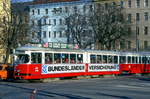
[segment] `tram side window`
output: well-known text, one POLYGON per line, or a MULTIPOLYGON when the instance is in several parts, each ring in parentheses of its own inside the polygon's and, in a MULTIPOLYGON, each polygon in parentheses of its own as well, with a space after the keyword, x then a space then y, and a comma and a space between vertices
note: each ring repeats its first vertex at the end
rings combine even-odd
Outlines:
POLYGON ((42 61, 42 53, 31 53, 31 62, 34 63, 41 63, 42 61))
POLYGON ((132 63, 135 63, 135 58, 136 57, 132 56, 132 63))
POLYGON ((54 64, 61 63, 61 54, 59 53, 54 53, 54 64))
POLYGON ((83 63, 83 54, 77 54, 77 63, 83 63))
POLYGON ((150 62, 150 57, 147 57, 148 61, 148 65, 150 62))
POLYGON ((113 63, 113 56, 108 56, 108 63, 113 63))
POLYGON ((144 57, 146 58, 146 62, 144 63, 148 64, 148 60, 149 62, 148 57, 144 57))
POLYGON ((107 63, 107 55, 104 55, 103 58, 103 63, 107 63))
POLYGON ((142 57, 139 57, 139 63, 142 63, 142 57))
POLYGON ((91 63, 96 63, 96 55, 90 55, 90 59, 91 63))
POLYGON ((117 64, 118 62, 118 56, 114 56, 114 63, 117 64))
POLYGON ((127 57, 128 63, 131 63, 131 56, 129 56, 127 57))
POLYGON ((62 63, 69 63, 69 55, 68 54, 64 54, 63 52, 62 57, 62 63))
POLYGON ((45 53, 45 64, 52 64, 52 60, 53 62, 52 58, 52 56, 53 58, 52 53, 45 53))
POLYGON ((119 61, 119 63, 123 64, 126 63, 126 56, 120 56, 119 61))
POLYGON ((76 63, 76 54, 70 54, 70 63, 76 63))
POLYGON ((102 56, 101 55, 97 55, 97 63, 102 63, 102 56))
POLYGON ((142 57, 142 63, 146 63, 146 57, 142 57))
POLYGON ((138 64, 138 57, 135 57, 135 63, 138 64))

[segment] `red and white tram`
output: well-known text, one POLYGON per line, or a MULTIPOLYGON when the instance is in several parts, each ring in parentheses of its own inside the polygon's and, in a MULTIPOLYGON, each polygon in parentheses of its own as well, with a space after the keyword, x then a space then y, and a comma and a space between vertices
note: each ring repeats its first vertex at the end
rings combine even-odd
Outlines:
POLYGON ((99 75, 109 75, 120 74, 124 72, 133 73, 150 73, 150 53, 139 53, 127 52, 107 51, 87 50, 81 50, 61 49, 56 49, 37 47, 21 47, 16 49, 15 56, 15 60, 14 77, 17 79, 42 79, 49 78, 70 77, 76 76, 99 75))

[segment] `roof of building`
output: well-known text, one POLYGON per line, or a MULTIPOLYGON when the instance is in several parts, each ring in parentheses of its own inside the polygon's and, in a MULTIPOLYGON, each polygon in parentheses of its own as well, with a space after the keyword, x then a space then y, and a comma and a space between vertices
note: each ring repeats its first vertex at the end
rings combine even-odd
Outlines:
POLYGON ((35 0, 31 3, 34 5, 38 4, 42 4, 53 3, 64 2, 68 2, 77 1, 81 1, 79 0, 35 0))
POLYGON ((51 6, 51 7, 54 6, 69 5, 76 4, 83 4, 84 2, 84 4, 92 2, 92 0, 34 0, 31 4, 30 2, 30 7, 38 7, 51 6))

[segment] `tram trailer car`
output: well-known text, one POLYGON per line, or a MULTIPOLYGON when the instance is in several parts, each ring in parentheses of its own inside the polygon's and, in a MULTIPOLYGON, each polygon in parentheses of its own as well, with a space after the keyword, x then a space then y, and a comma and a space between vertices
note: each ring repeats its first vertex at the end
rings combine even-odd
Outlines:
POLYGON ((21 48, 17 48, 15 54, 14 59, 15 57, 14 65, 15 63, 14 70, 14 78, 17 79, 41 79, 50 78, 71 77, 78 76, 97 75, 113 75, 122 74, 123 72, 134 73, 150 73, 150 54, 148 53, 137 53, 127 52, 107 51, 86 50, 81 50, 61 49, 56 49, 37 47, 19 47, 21 48))

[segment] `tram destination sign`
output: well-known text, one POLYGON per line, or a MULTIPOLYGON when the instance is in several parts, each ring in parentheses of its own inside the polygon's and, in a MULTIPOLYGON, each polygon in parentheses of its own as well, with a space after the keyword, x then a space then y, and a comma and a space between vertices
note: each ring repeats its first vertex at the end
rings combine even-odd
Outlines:
POLYGON ((119 71, 119 65, 117 64, 89 64, 88 70, 90 71, 88 72, 94 72, 107 71, 119 71))
POLYGON ((61 73, 72 73, 75 72, 73 73, 78 72, 76 73, 81 72, 85 72, 85 65, 83 64, 44 64, 46 65, 42 65, 42 74, 46 74, 61 73))
POLYGON ((59 43, 51 42, 47 42, 42 45, 42 46, 46 48, 55 48, 68 49, 79 49, 78 45, 77 44, 73 44, 59 43))

